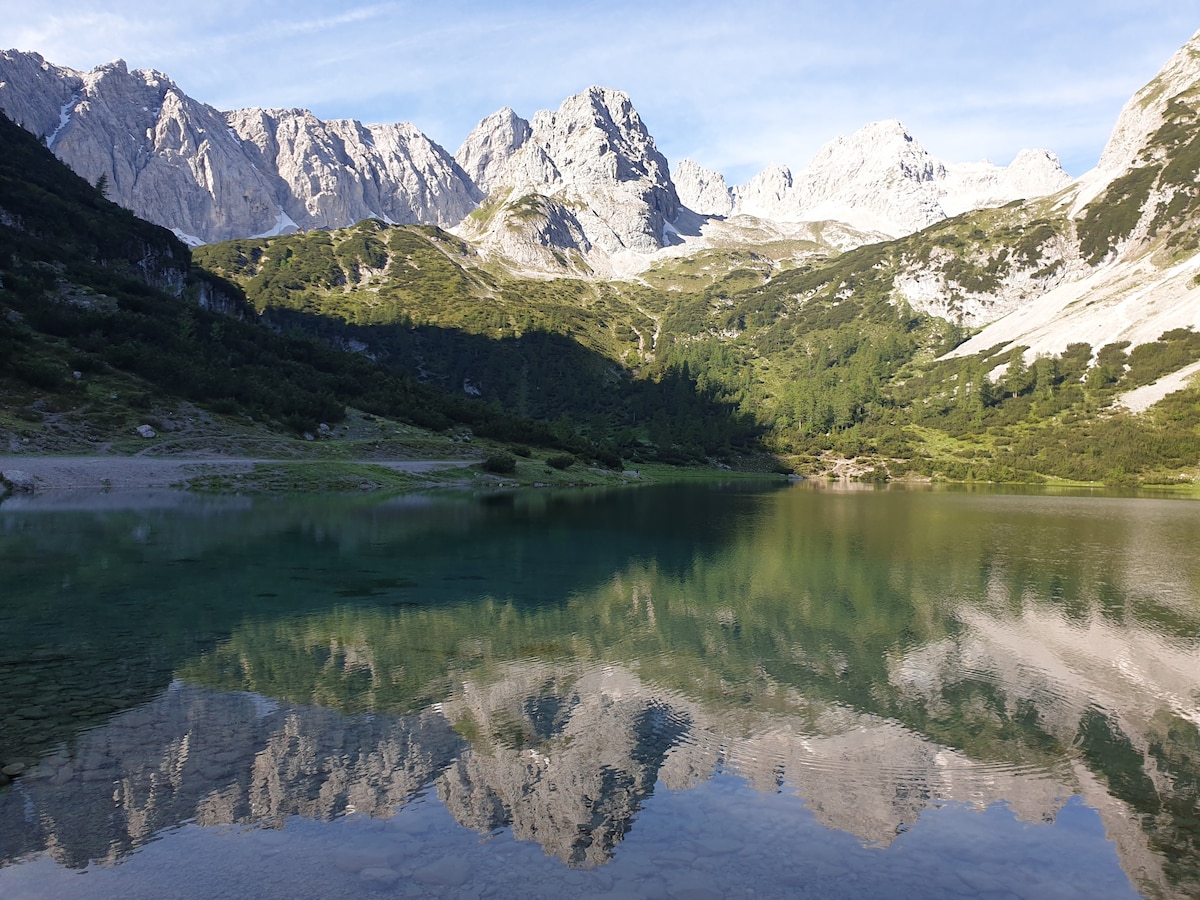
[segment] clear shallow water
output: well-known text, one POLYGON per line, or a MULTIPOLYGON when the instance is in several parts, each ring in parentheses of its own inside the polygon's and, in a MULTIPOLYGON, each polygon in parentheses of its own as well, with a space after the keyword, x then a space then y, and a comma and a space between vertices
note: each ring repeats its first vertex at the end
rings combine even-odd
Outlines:
POLYGON ((1200 891, 1200 505, 1180 501, 963 492, 814 490, 804 486, 781 489, 648 489, 602 494, 521 494, 476 501, 407 498, 387 504, 207 503, 106 510, 0 505, 0 763, 27 767, 0 795, 0 897, 329 896, 981 896, 1056 897, 1191 896, 1200 891))

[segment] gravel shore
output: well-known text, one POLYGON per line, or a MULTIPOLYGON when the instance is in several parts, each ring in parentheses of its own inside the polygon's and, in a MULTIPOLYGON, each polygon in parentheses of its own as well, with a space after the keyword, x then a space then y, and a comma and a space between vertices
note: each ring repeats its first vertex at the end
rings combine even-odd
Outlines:
MULTIPOLYGON (((250 472, 256 464, 284 462, 280 460, 212 457, 191 458, 119 457, 0 456, 0 475, 22 473, 34 479, 36 492, 51 490, 136 490, 177 488, 189 479, 203 475, 233 475, 250 472)), ((455 460, 402 460, 384 461, 370 460, 371 464, 407 473, 420 473, 446 467, 467 465, 471 461, 455 460)))

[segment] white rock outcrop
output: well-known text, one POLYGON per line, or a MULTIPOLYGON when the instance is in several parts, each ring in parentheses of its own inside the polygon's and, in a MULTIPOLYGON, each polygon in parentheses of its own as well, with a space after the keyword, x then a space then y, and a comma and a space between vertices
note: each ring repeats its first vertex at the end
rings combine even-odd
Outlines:
POLYGON ((435 224, 445 227, 455 225, 474 208, 483 196, 447 152, 410 124, 366 125, 354 120, 321 120, 306 109, 270 110, 251 108, 227 113, 230 128, 243 143, 243 150, 259 170, 275 173, 283 213, 298 226, 308 228, 339 228, 371 216, 398 224, 435 224))
POLYGON ((1109 140, 1096 167, 1102 172, 1117 174, 1127 169, 1136 159, 1150 137, 1164 124, 1168 101, 1184 93, 1193 92, 1200 77, 1200 30, 1170 58, 1156 77, 1135 94, 1123 107, 1109 140))
POLYGON ((504 170, 506 164, 529 139, 531 135, 530 123, 516 114, 511 108, 505 107, 482 120, 468 137, 456 155, 456 160, 477 186, 486 193, 491 191, 495 184, 496 176, 504 170))
POLYGON ((837 138, 823 146, 806 169, 794 174, 785 166, 771 166, 742 186, 734 187, 734 213, 783 222, 835 220, 860 230, 898 236, 912 233, 960 212, 1050 194, 1071 183, 1055 155, 1047 151, 1023 151, 1007 169, 987 163, 948 165, 929 154, 898 120, 871 123, 850 136, 837 138))
POLYGON ((1006 168, 989 162, 946 164, 946 179, 941 184, 940 204, 946 215, 952 217, 971 210, 998 207, 1017 200, 1032 199, 1052 195, 1069 186, 1073 179, 1063 170, 1058 155, 1046 149, 1028 149, 1020 151, 1006 168))
MULTIPOLYGON (((594 86, 527 120, 506 107, 480 121, 453 157, 411 124, 368 125, 352 120, 321 120, 305 109, 250 109, 222 112, 188 97, 163 73, 130 69, 120 60, 85 73, 53 65, 34 53, 0 53, 0 109, 46 141, 62 160, 91 182, 105 176, 110 198, 194 243, 348 225, 370 216, 399 224, 425 223, 450 228, 526 268, 603 274, 647 260, 668 245, 687 250, 689 230, 678 224, 681 210, 714 218, 748 217, 781 226, 834 221, 867 240, 907 234, 963 211, 1054 193, 1070 182, 1052 152, 1024 150, 1008 168, 984 163, 948 165, 931 156, 897 120, 878 122, 826 144, 801 172, 774 165, 732 191, 720 174, 684 159, 672 173, 626 93, 594 86)), ((1129 112, 1126 132, 1142 133, 1150 126, 1129 112)))
MULTIPOLYGON (((664 244, 664 227, 679 214, 679 202, 666 162, 625 92, 595 86, 565 100, 556 111, 539 111, 528 123, 506 109, 486 118, 471 132, 456 155, 457 161, 490 195, 489 203, 498 204, 531 196, 548 198, 575 217, 590 246, 609 254, 627 250, 652 253, 664 244)), ((510 227, 509 215, 489 216, 485 227, 467 230, 491 246, 502 240, 503 230, 510 227)))
POLYGON ((694 212, 704 215, 723 217, 730 215, 733 209, 733 198, 724 178, 720 173, 708 169, 689 159, 683 159, 675 167, 672 175, 681 204, 694 212))

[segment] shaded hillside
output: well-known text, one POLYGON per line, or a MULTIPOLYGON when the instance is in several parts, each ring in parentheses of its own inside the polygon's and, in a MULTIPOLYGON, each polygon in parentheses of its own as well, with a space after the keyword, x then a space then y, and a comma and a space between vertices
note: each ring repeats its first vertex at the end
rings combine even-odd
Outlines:
MULTIPOLYGON (((629 449, 654 457, 693 459, 747 439, 748 431, 722 407, 673 376, 609 397, 612 378, 601 358, 577 344, 536 332, 522 343, 496 344, 458 329, 426 328, 385 339, 385 355, 415 360, 418 373, 422 354, 450 360, 497 359, 496 378, 521 375, 535 364, 558 392, 546 403, 531 386, 527 408, 502 407, 415 377, 312 337, 328 319, 314 320, 301 302, 265 324, 237 287, 191 264, 190 253, 170 232, 142 221, 104 198, 104 184, 90 185, 73 174, 28 134, 4 118, 0 127, 0 375, 6 398, 2 424, 16 448, 27 439, 61 427, 98 445, 131 432, 138 423, 175 417, 182 404, 196 404, 192 415, 219 429, 219 420, 254 421, 296 435, 342 419, 347 405, 436 430, 464 424, 483 436, 555 447, 617 463, 612 447, 615 427, 656 416, 677 423, 656 433, 659 444, 631 440, 629 449), (590 409, 591 440, 575 428, 582 408, 590 409), (713 422, 712 437, 685 428, 692 420, 713 422)), ((322 284, 321 233, 299 239, 318 251, 294 254, 288 271, 266 280, 267 288, 286 293, 295 282, 322 284)), ((421 261, 420 289, 440 291, 439 272, 421 261)), ((351 332, 341 336, 342 345, 354 346, 351 332)), ((369 261, 371 246, 366 240, 360 254, 369 261)))
POLYGON ((518 279, 486 267, 465 242, 431 226, 391 226, 367 219, 350 229, 229 242, 195 249, 197 263, 242 285, 255 308, 275 327, 317 335, 330 344, 358 350, 433 387, 492 404, 517 415, 555 424, 556 429, 579 427, 594 440, 615 447, 622 455, 685 462, 752 449, 758 429, 752 416, 739 413, 709 386, 699 384, 685 365, 636 368, 647 359, 657 325, 620 286, 598 285, 574 279, 518 279))

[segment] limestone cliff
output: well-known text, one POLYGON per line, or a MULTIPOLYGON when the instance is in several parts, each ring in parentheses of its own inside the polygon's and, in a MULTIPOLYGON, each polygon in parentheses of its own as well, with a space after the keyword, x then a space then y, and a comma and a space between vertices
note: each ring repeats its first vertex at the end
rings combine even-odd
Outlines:
POLYGON ((483 195, 446 152, 408 123, 366 126, 348 119, 325 123, 306 111, 246 109, 224 114, 189 97, 162 72, 129 69, 121 59, 84 74, 50 64, 36 54, 8 51, 0 55, 0 109, 44 139, 59 158, 88 180, 106 179, 110 198, 145 218, 198 243, 288 230, 344 226, 372 216, 400 223, 455 224, 473 208, 483 195))
POLYGON ((648 254, 663 246, 665 226, 678 215, 679 201, 665 160, 625 92, 594 87, 566 99, 556 111, 539 111, 528 123, 506 109, 484 119, 465 140, 455 157, 491 195, 488 201, 503 213, 481 221, 463 223, 465 233, 496 249, 505 242, 505 231, 512 226, 512 216, 505 210, 523 197, 547 197, 561 209, 570 210, 586 240, 586 247, 575 241, 574 248, 587 252, 593 248, 608 254, 629 250, 648 254))

